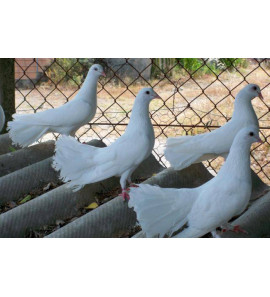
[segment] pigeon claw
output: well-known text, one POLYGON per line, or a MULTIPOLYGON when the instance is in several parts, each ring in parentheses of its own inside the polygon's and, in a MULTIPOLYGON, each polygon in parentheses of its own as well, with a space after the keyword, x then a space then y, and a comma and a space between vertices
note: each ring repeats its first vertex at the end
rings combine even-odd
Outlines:
POLYGON ((127 189, 123 190, 121 194, 119 195, 123 197, 123 201, 128 202, 130 198, 129 194, 127 193, 127 189))
POLYGON ((130 183, 129 187, 130 186, 131 187, 138 188, 139 186, 138 185, 134 183, 130 183))
POLYGON ((248 232, 240 227, 240 225, 236 225, 236 226, 229 225, 229 227, 227 228, 222 228, 221 231, 223 233, 227 232, 228 231, 229 231, 237 233, 243 233, 248 234, 248 232))
POLYGON ((249 234, 248 233, 248 232, 240 227, 240 225, 237 225, 233 227, 232 232, 239 233, 249 234))

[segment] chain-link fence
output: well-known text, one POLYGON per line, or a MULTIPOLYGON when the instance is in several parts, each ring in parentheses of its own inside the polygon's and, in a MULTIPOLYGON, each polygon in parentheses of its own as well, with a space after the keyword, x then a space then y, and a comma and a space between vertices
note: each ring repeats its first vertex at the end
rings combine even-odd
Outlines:
MULTIPOLYGON (((167 164, 163 154, 164 146, 167 137, 201 133, 217 128, 226 123, 232 115, 234 98, 240 89, 247 83, 257 83, 261 88, 265 100, 253 99, 253 105, 259 120, 261 135, 265 140, 264 144, 254 145, 251 152, 253 169, 266 183, 270 183, 269 145, 270 123, 270 78, 270 64, 268 59, 171 59, 84 59, 77 58, 68 59, 39 59, 15 59, 16 97, 16 112, 21 113, 30 113, 60 106, 75 96, 83 81, 90 66, 94 63, 99 63, 104 66, 107 77, 99 79, 98 88, 98 111, 92 122, 78 130, 77 136, 82 142, 92 138, 102 139, 107 144, 112 142, 123 133, 128 123, 135 96, 142 87, 151 86, 162 98, 164 102, 153 100, 150 106, 150 111, 156 137, 156 141, 153 154, 163 163, 167 164)), ((223 162, 220 157, 205 163, 210 169, 217 171, 223 162)), ((46 139, 57 136, 52 134, 44 137, 46 139)))

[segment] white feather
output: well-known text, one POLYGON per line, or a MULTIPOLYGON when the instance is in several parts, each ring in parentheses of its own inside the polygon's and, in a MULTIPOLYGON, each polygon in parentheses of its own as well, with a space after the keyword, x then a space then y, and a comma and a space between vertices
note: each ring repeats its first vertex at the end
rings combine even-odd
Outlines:
POLYGON ((170 235, 183 226, 186 222, 188 213, 189 213, 194 202, 198 195, 198 191, 190 189, 174 189, 162 188, 145 184, 141 184, 138 188, 131 188, 130 194, 129 207, 133 207, 137 215, 137 218, 144 232, 146 233, 147 237, 153 237, 157 235, 163 238, 165 234, 170 235))
POLYGON ((82 126, 92 120, 96 112, 97 104, 96 96, 97 86, 97 82, 101 72, 104 69, 99 65, 93 65, 90 69, 82 87, 76 96, 73 100, 57 108, 31 114, 22 115, 14 114, 12 122, 8 122, 8 126, 9 134, 14 144, 18 144, 23 147, 25 147, 36 141, 46 133, 53 132, 59 133, 65 135, 74 135, 77 130, 82 126), (96 67, 100 68, 98 72, 92 69, 96 67))
POLYGON ((225 224, 233 217, 243 212, 247 205, 250 198, 252 185, 251 182, 250 159, 249 153, 251 144, 258 140, 258 131, 256 126, 251 126, 241 130, 236 136, 229 153, 228 158, 216 177, 198 188, 188 189, 166 189, 148 185, 140 185, 140 187, 131 190, 129 206, 134 208, 143 231, 150 237, 158 235, 162 237, 166 234, 170 235, 182 227, 189 226, 174 237, 199 237, 214 230, 218 227, 225 224), (250 136, 249 132, 253 132, 255 136, 250 136))
POLYGON ((166 158, 174 168, 178 170, 186 168, 192 164, 214 158, 228 153, 234 138, 239 131, 244 127, 252 125, 259 127, 257 118, 252 106, 251 101, 260 90, 258 86, 252 84, 247 86, 238 93, 235 101, 234 112, 231 120, 226 124, 220 128, 214 131, 194 136, 182 136, 167 139, 165 154, 166 158), (255 86, 259 89, 256 92, 251 89, 255 86))
POLYGON ((96 148, 83 144, 79 143, 70 137, 61 137, 56 143, 56 152, 53 165, 56 170, 60 170, 61 177, 65 182, 70 181, 69 185, 75 190, 79 190, 86 184, 97 182, 113 176, 121 176, 121 186, 123 190, 127 180, 140 163, 150 155, 154 145, 154 131, 149 116, 149 102, 153 99, 156 94, 151 88, 141 90, 136 98, 130 121, 125 133, 110 146, 103 148, 96 148), (150 95, 145 95, 146 90, 151 91, 150 95))

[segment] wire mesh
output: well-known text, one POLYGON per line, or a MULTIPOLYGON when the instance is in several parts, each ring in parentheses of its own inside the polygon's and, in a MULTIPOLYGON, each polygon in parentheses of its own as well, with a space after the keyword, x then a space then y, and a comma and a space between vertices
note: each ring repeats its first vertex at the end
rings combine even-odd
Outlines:
MULTIPOLYGON (((168 166, 163 154, 164 147, 167 137, 201 133, 215 129, 225 124, 232 115, 234 98, 240 89, 247 83, 255 83, 260 86, 265 100, 257 98, 253 100, 253 105, 259 120, 261 137, 265 140, 264 144, 254 145, 251 152, 252 168, 266 183, 270 184, 269 138, 270 130, 270 102, 269 89, 270 66, 269 59, 165 59, 150 58, 146 59, 133 59, 129 58, 117 59, 84 59, 78 58, 68 59, 48 58, 44 59, 40 58, 22 59, 17 58, 15 62, 16 96, 16 113, 30 113, 60 106, 74 97, 81 86, 89 68, 94 63, 99 63, 104 66, 107 77, 99 79, 98 88, 98 107, 96 115, 92 122, 80 128, 76 135, 80 141, 85 141, 95 137, 109 144, 122 135, 128 123, 135 96, 142 87, 151 86, 163 98, 162 102, 153 100, 150 106, 150 113, 155 132, 156 142, 153 152, 158 160, 168 166)), ((223 161, 220 157, 204 163, 214 173, 218 171, 223 161)), ((58 136, 53 134, 45 136, 43 140, 58 136)))

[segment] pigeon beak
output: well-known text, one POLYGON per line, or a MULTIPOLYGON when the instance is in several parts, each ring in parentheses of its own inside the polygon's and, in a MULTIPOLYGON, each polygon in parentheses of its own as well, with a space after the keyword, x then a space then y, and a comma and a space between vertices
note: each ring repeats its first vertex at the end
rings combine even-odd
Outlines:
POLYGON ((259 92, 258 96, 261 100, 265 100, 264 99, 262 95, 261 92, 259 92))
POLYGON ((103 72, 100 74, 104 77, 106 77, 106 76, 105 72, 103 72))
POLYGON ((259 137, 257 138, 256 138, 258 143, 261 143, 262 145, 263 142, 259 137))
POLYGON ((155 95, 153 98, 154 100, 154 98, 158 99, 162 99, 156 92, 155 95))

